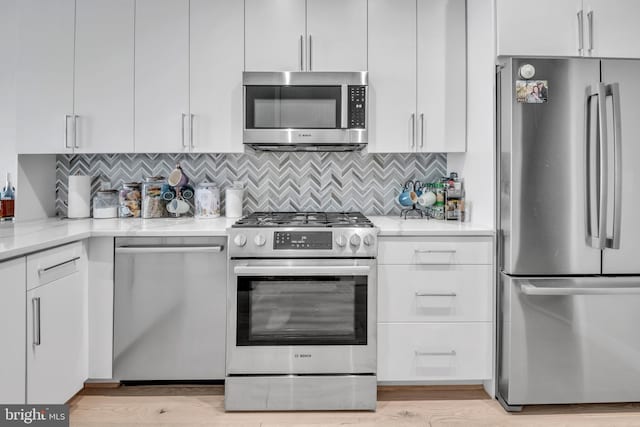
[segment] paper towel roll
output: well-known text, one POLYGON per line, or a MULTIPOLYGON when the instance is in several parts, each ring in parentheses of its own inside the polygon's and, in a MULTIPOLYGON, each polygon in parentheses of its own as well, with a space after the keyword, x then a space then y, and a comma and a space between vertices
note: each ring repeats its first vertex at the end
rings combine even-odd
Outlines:
POLYGON ((226 207, 226 217, 242 217, 242 209, 244 189, 240 188, 227 188, 226 191, 225 203, 226 207))
POLYGON ((88 218, 90 215, 90 199, 91 177, 89 176, 71 175, 73 176, 69 176, 68 191, 68 218, 88 218))

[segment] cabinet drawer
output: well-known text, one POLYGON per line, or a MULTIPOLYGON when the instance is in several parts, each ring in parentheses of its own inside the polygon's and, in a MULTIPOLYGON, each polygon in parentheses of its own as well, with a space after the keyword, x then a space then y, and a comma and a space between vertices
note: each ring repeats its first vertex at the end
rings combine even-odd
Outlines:
POLYGON ((439 322, 460 321, 492 321, 492 265, 379 265, 378 270, 378 322, 424 322, 435 321, 439 322))
POLYGON ((446 237, 435 238, 413 237, 384 237, 379 239, 378 258, 378 264, 414 264, 418 265, 441 264, 492 264, 493 260, 491 238, 468 238, 446 237))
POLYGON ((82 260, 83 246, 81 241, 70 244, 54 248, 27 256, 27 290, 49 283, 72 274, 80 270, 82 260))
POLYGON ((392 324, 378 324, 378 371, 377 376, 379 381, 460 381, 483 380, 491 378, 492 342, 491 336, 492 324, 487 322, 472 323, 392 324))

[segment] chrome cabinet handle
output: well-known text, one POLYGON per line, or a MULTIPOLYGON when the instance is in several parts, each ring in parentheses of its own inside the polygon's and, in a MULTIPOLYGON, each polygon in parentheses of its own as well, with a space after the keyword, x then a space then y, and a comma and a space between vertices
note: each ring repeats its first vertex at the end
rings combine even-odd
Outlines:
POLYGON ((423 148, 424 146, 424 113, 421 113, 420 116, 420 136, 421 134, 420 139, 421 140, 420 147, 423 148))
POLYGON ((195 148, 194 140, 193 135, 193 127, 195 114, 190 114, 189 133, 189 144, 191 148, 191 149, 195 148))
POLYGON ((607 247, 613 249, 620 249, 621 229, 622 195, 622 140, 621 117, 621 112, 620 91, 618 82, 606 86, 607 94, 612 96, 614 133, 613 131, 614 145, 614 192, 613 197, 614 201, 613 220, 613 234, 612 239, 606 239, 607 247))
POLYGON ((73 128, 74 144, 74 148, 80 148, 78 141, 77 129, 78 115, 74 115, 73 118, 73 128))
POLYGON ((584 27, 583 22, 584 18, 584 14, 583 10, 581 10, 577 13, 578 25, 578 34, 579 46, 578 50, 580 55, 583 55, 584 51, 584 27))
POLYGON ((68 127, 69 119, 73 116, 71 115, 65 115, 64 117, 65 122, 64 127, 64 148, 67 149, 73 148, 74 147, 70 147, 68 143, 68 127))
POLYGON ((593 50, 594 41, 593 34, 593 11, 589 11, 587 14, 588 23, 589 35, 589 48, 588 50, 590 54, 593 50))
POLYGON ((415 350, 415 356, 454 356, 457 354, 455 350, 452 350, 448 352, 424 352, 415 350))
POLYGON ((412 113, 410 119, 411 126, 410 137, 410 147, 413 148, 415 147, 415 131, 416 133, 415 126, 415 113, 412 113))
POLYGON ((182 144, 183 148, 186 148, 184 133, 185 129, 185 121, 186 115, 187 114, 183 113, 181 115, 181 136, 182 144))
POLYGON ((122 246, 115 249, 115 254, 155 254, 178 253, 213 253, 222 252, 225 246, 219 245, 213 246, 196 246, 192 247, 186 246, 185 247, 179 246, 174 247, 168 246, 163 247, 143 246, 122 246))
POLYGON ((312 36, 310 33, 308 36, 308 71, 312 71, 312 36))
POLYGON ((455 297, 458 295, 455 293, 425 293, 415 292, 415 296, 418 297, 455 297))
POLYGON ((39 276, 43 274, 52 270, 74 262, 80 260, 79 256, 73 258, 66 261, 61 262, 45 268, 42 268, 38 269, 38 274, 39 276))
POLYGON ((304 37, 301 33, 300 38, 300 42, 299 46, 300 52, 300 71, 304 71, 304 37))
POLYGON ((40 311, 40 296, 32 298, 33 323, 32 327, 33 337, 33 345, 38 346, 41 344, 41 331, 40 318, 41 320, 40 311))
POLYGON ((418 249, 414 249, 414 252, 418 254, 419 253, 448 253, 453 254, 457 252, 458 251, 454 249, 440 250, 436 250, 418 249))

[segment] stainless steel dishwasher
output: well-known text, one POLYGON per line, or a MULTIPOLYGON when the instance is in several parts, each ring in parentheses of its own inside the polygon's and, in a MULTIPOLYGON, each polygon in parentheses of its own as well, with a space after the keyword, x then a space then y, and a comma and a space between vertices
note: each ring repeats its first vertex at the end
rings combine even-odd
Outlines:
POLYGON ((134 237, 130 238, 116 238, 115 245, 114 336, 113 370, 114 378, 123 381, 172 380, 214 380, 225 379, 225 331, 227 258, 225 249, 226 237, 134 237))

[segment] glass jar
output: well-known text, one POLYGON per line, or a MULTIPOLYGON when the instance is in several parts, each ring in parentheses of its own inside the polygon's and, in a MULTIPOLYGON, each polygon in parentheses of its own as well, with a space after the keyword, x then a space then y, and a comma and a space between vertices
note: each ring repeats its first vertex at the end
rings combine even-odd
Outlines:
POLYGON ((195 191, 195 214, 196 218, 216 218, 220 216, 220 191, 216 184, 205 182, 198 185, 195 191))
POLYGON ((116 218, 118 215, 118 211, 119 203, 117 190, 102 190, 97 192, 93 200, 93 218, 99 219, 108 218, 116 218))
POLYGON ((445 202, 445 191, 444 184, 440 183, 436 183, 435 185, 435 189, 436 199, 434 206, 439 207, 444 206, 445 202))
POLYGON ((164 177, 150 177, 145 179, 145 181, 142 185, 142 191, 141 214, 142 218, 157 218, 164 217, 166 213, 165 206, 166 202, 162 197, 162 190, 164 182, 164 177))
POLYGON ((133 182, 131 183, 124 183, 119 193, 119 218, 139 218, 141 215, 141 184, 137 182, 133 182))

